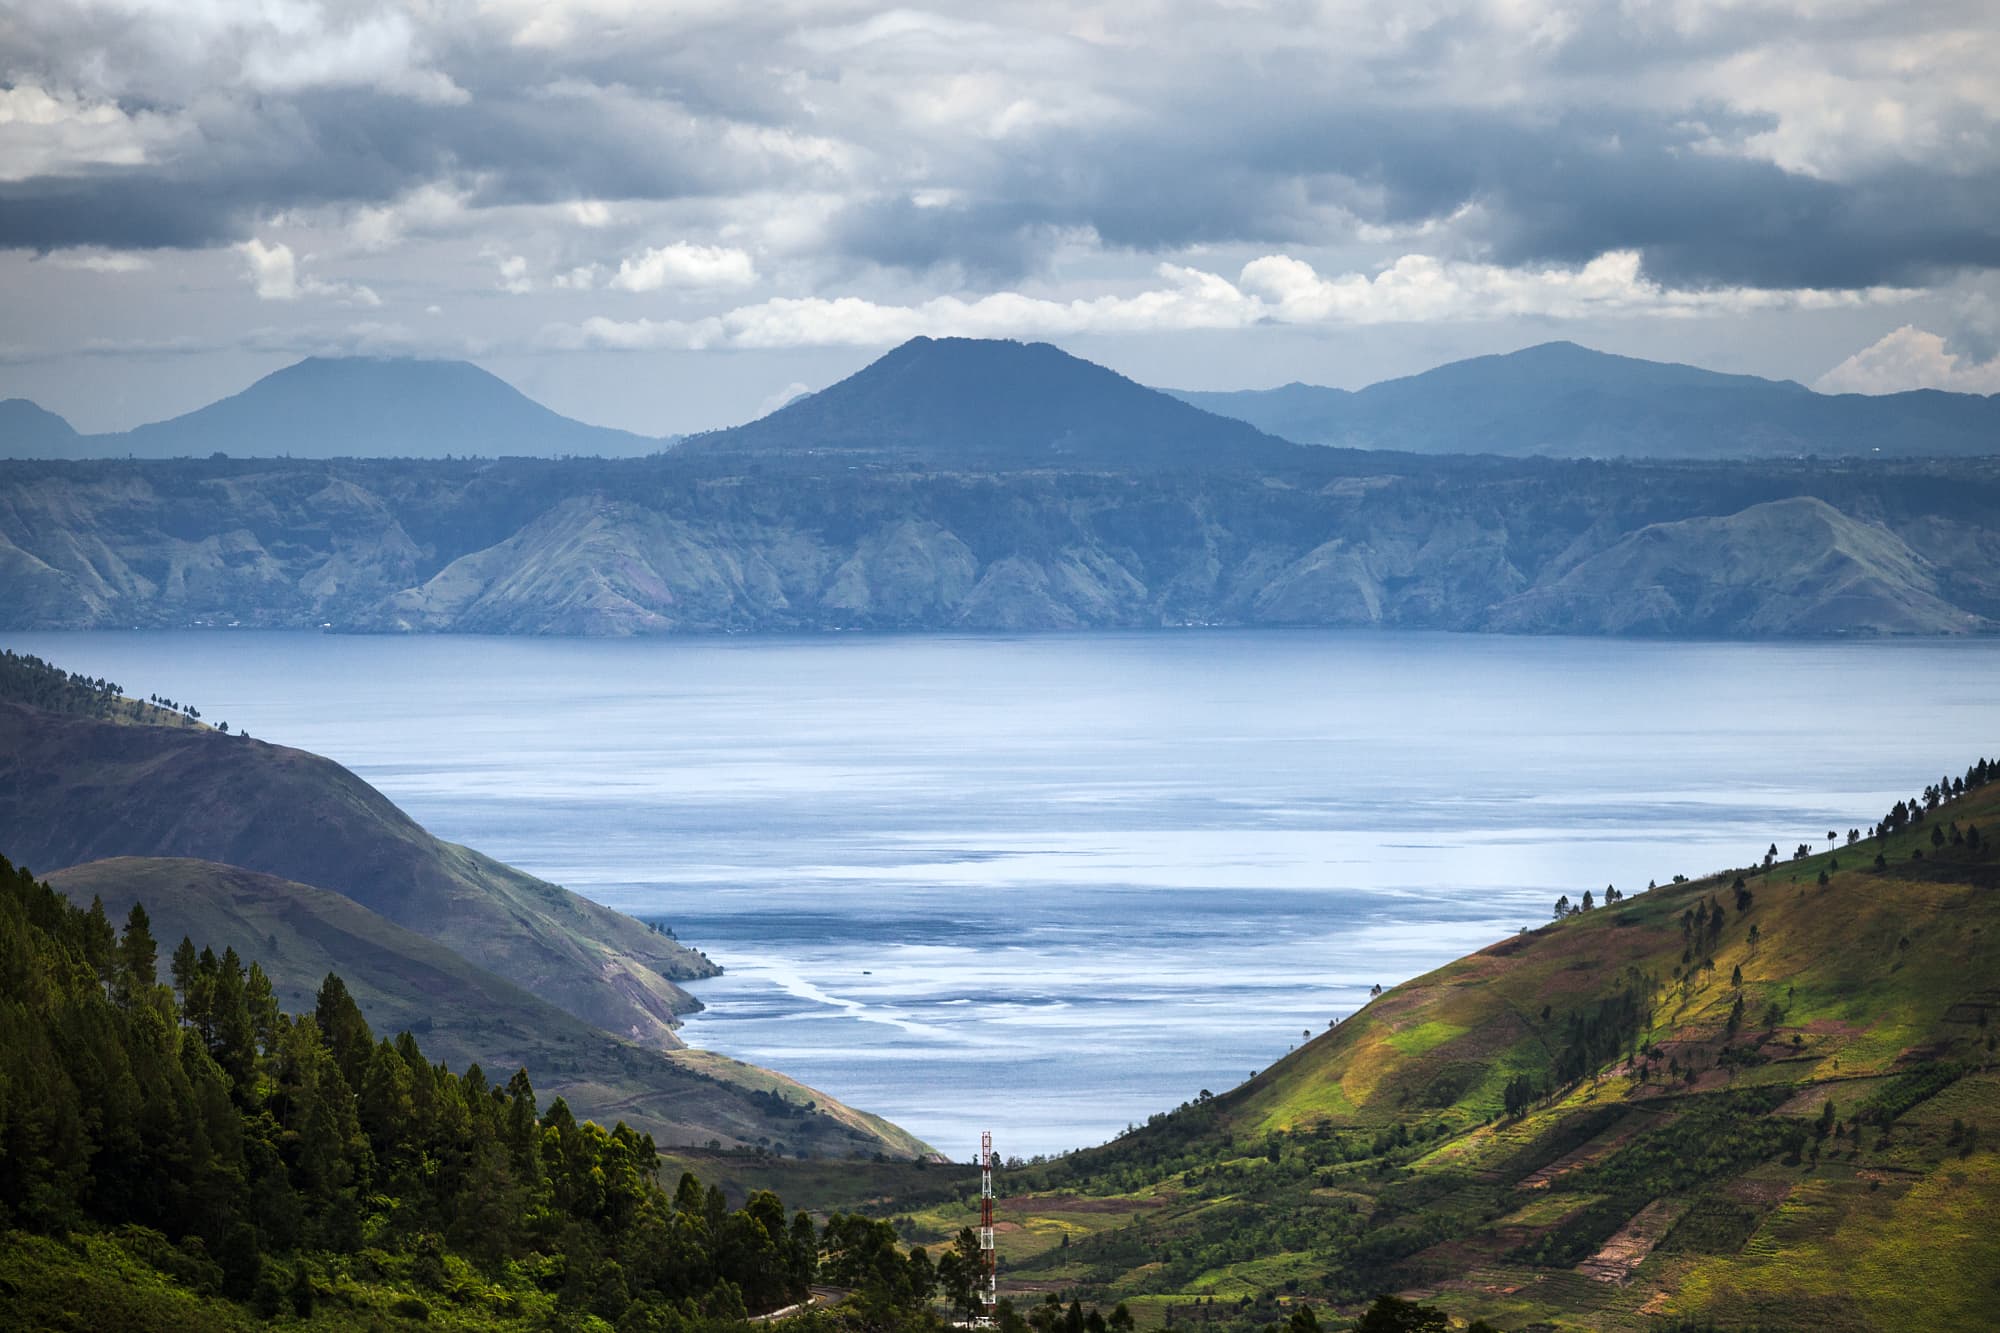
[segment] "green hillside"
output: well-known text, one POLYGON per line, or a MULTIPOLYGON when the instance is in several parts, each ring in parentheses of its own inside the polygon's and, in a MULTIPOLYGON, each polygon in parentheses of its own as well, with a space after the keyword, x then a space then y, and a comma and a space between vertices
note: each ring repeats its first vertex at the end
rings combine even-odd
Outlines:
POLYGON ((287 1013, 260 963, 188 942, 165 951, 139 906, 116 928, 99 903, 80 908, 0 857, 0 1329, 153 1333, 272 1326, 377 1332, 416 1327, 619 1333, 742 1333, 751 1314, 798 1306, 817 1280, 855 1293, 852 1305, 811 1320, 832 1329, 935 1333, 942 1326, 927 1308, 938 1291, 962 1302, 971 1269, 900 1253, 892 1227, 859 1217, 788 1215, 778 1196, 760 1190, 731 1212, 722 1191, 684 1173, 669 1193, 653 1139, 620 1122, 609 1131, 535 1088, 528 1074, 434 1065, 412 1033, 378 1039, 339 977, 327 976, 309 1004, 287 1013))
POLYGON ((43 871, 80 905, 99 897, 115 914, 143 902, 169 944, 184 936, 263 961, 281 1003, 308 1003, 329 971, 348 977, 369 1021, 388 1031, 409 1030, 453 1061, 510 1071, 524 1066, 586 1115, 628 1121, 668 1145, 834 1156, 917 1156, 930 1150, 907 1132, 773 1072, 681 1046, 672 1024, 698 1003, 671 980, 714 974, 708 959, 664 933, 465 848, 437 840, 356 775, 319 756, 202 726, 192 708, 125 699, 117 686, 10 653, 0 660, 0 852, 43 871))
POLYGON ((787 1154, 914 1156, 929 1149, 898 1128, 776 1074, 703 1052, 654 1050, 613 1038, 511 982, 370 911, 342 895, 235 867, 188 859, 118 858, 84 864, 47 877, 49 883, 80 907, 99 899, 110 918, 123 921, 134 902, 143 904, 163 949, 185 937, 260 963, 282 1008, 307 1010, 328 973, 338 973, 373 1028, 387 1032, 412 1031, 434 1057, 458 1067, 476 1063, 497 1074, 527 1067, 544 1093, 562 1097, 581 1118, 625 1121, 665 1145, 759 1146, 787 1154))
POLYGON ((48 712, 94 718, 108 722, 194 728, 203 728, 197 708, 156 698, 143 701, 127 697, 118 683, 63 670, 33 655, 0 649, 0 699, 23 704, 48 712))
MULTIPOLYGON (((1388 1291, 1505 1329, 1814 1328, 1822 1330, 1987 1327, 2000 1303, 2000 862, 2000 788, 1979 765, 1972 789, 1885 836, 1624 897, 1497 944, 1392 990, 1239 1088, 1161 1116, 1103 1148, 1008 1174, 1002 1208, 1003 1285, 1022 1299, 1057 1290, 1128 1300, 1143 1322, 1261 1328, 1303 1301, 1328 1318, 1388 1291)), ((962 1183, 882 1202, 925 1242, 963 1226, 972 1207, 962 1183)))
POLYGON ((674 981, 715 974, 707 959, 638 921, 431 834, 350 771, 318 755, 216 730, 123 725, 0 702, 0 850, 41 872, 117 856, 188 857, 230 864, 339 892, 378 913, 533 991, 586 1022, 626 1039, 667 1050, 680 1045, 672 1029, 678 1015, 699 1007, 674 981))

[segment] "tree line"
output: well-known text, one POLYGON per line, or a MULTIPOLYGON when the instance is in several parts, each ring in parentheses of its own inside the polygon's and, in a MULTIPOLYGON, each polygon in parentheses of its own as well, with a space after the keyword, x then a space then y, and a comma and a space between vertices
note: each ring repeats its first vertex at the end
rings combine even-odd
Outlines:
POLYGON ((199 720, 200 714, 192 705, 174 702, 154 694, 144 703, 126 700, 122 686, 105 678, 66 671, 33 655, 0 649, 0 698, 55 713, 102 718, 134 711, 143 718, 151 708, 199 720))
POLYGON ((685 1174, 668 1194, 650 1135, 578 1121, 560 1098, 541 1108, 525 1069, 494 1082, 475 1064, 458 1073, 426 1059, 411 1033, 378 1040, 340 978, 328 975, 310 1013, 284 1014, 260 965, 182 940, 159 979, 159 949, 141 904, 115 930, 98 900, 81 909, 0 856, 0 1227, 56 1235, 97 1227, 143 1238, 148 1261, 191 1290, 246 1303, 259 1313, 308 1313, 329 1294, 314 1272, 360 1252, 394 1254, 419 1287, 445 1290, 447 1266, 470 1268, 579 1320, 595 1315, 625 1333, 665 1333, 737 1325, 751 1312, 792 1304, 820 1279, 851 1289, 872 1328, 933 1327, 936 1294, 964 1307, 976 1275, 977 1249, 968 1232, 935 1267, 921 1250, 904 1254, 889 1223, 837 1214, 820 1227, 764 1190, 730 1210, 720 1190, 685 1174))

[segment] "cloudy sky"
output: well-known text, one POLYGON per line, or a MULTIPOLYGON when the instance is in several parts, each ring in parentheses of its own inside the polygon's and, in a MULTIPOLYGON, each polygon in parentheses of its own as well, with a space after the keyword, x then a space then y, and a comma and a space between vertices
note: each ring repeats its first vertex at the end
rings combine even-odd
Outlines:
POLYGON ((1350 3, 947 3, 906 8, 777 0, 33 0, 0 6, 0 395, 30 396, 85 429, 113 429, 187 410, 308 353, 469 356, 568 414, 656 434, 728 423, 832 381, 914 333, 1045 338, 1154 384, 1257 388, 1294 379, 1353 387, 1455 358, 1554 339, 1873 393, 1922 385, 2000 392, 2000 18, 1990 0, 1575 0, 1354 0, 1350 3))

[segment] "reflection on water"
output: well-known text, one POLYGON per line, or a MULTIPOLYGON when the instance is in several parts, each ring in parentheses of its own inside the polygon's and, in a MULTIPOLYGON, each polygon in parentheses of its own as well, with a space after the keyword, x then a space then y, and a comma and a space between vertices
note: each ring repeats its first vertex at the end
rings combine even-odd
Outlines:
POLYGON ((347 762, 431 828, 615 906, 663 919, 730 970, 696 988, 710 1008, 685 1027, 689 1041, 781 1069, 967 1157, 985 1126, 1007 1154, 1088 1144, 1189 1097, 1230 1086, 1387 985, 1544 918, 1556 895, 1710 869, 1874 818, 1895 799, 2000 744, 2000 643, 1670 644, 1383 633, 1208 632, 1146 635, 627 641, 337 638, 287 634, 15 635, 5 645, 199 705, 204 714, 347 762))

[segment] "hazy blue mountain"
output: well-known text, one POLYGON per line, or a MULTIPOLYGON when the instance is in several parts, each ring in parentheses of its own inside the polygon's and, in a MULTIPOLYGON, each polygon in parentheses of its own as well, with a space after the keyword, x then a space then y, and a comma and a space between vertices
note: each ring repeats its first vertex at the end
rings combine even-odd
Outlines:
POLYGON ((25 398, 0 399, 0 457, 33 458, 49 458, 73 456, 80 436, 65 419, 25 398))
POLYGON ((715 453, 785 455, 837 452, 893 459, 929 467, 1023 467, 1086 466, 1200 468, 1283 465, 1300 453, 1296 447, 1230 418, 1203 411, 1045 343, 918 337, 901 345, 846 379, 748 424, 689 438, 687 448, 715 453))
POLYGON ((1353 392, 1300 384, 1259 391, 1176 393, 1184 401, 1301 442, 1428 453, 1491 453, 1519 456, 1704 458, 1815 455, 1967 456, 2000 453, 2000 397, 1921 391, 1879 396, 1818 394, 1802 385, 1601 353, 1567 342, 1552 342, 1509 354, 1469 359, 1353 392))
POLYGON ((72 455, 159 457, 204 456, 219 452, 235 457, 262 457, 627 456, 649 454, 665 447, 664 441, 578 422, 542 406, 487 371, 464 361, 356 357, 310 358, 262 378, 242 392, 181 416, 121 433, 79 438, 72 455))

